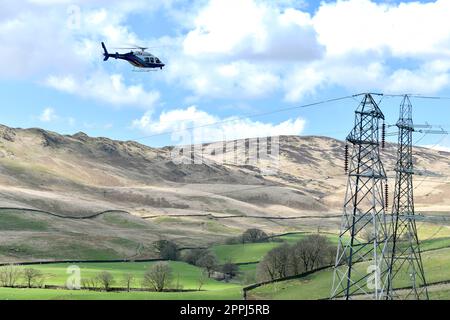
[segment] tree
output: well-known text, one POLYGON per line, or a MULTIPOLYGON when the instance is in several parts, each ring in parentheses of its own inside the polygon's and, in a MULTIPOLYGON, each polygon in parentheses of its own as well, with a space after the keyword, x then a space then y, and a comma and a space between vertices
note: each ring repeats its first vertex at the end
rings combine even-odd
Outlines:
POLYGON ((203 256, 208 253, 208 250, 206 249, 190 249, 192 250, 188 250, 183 257, 183 261, 184 261, 189 264, 198 266, 198 260, 203 256))
POLYGON ((178 272, 177 275, 175 286, 176 291, 181 291, 183 290, 183 286, 180 281, 180 275, 178 272))
POLYGON ((218 264, 217 257, 212 252, 208 251, 198 259, 196 265, 202 268, 207 272, 209 278, 210 277, 211 277, 212 272, 217 268, 218 264))
POLYGON ((273 280, 281 278, 288 276, 289 264, 290 246, 286 244, 275 248, 268 252, 261 262, 258 265, 258 276, 262 281, 269 280, 273 280))
POLYGON ((42 284, 43 279, 43 275, 41 271, 33 268, 27 268, 23 270, 23 276, 25 280, 26 284, 28 288, 32 288, 34 286, 41 286, 42 284))
POLYGON ((94 276, 96 277, 87 278, 83 278, 81 281, 81 285, 83 289, 95 290, 99 288, 100 282, 98 276, 94 276))
POLYGON ((0 267, 0 284, 4 287, 14 287, 16 284, 20 276, 20 269, 15 265, 11 264, 4 266, 0 267))
POLYGON ((221 267, 222 271, 228 278, 232 278, 236 276, 239 270, 239 267, 235 264, 230 261, 228 261, 221 267))
POLYGON ((259 229, 255 228, 250 228, 252 229, 247 229, 242 235, 242 242, 244 243, 248 243, 267 242, 268 240, 268 235, 263 231, 259 229))
POLYGON ((293 274, 297 274, 300 272, 307 272, 323 266, 331 264, 334 259, 335 249, 331 242, 326 237, 319 235, 310 235, 294 244, 293 253, 290 258, 296 261, 290 265, 294 268, 293 274))
POLYGON ((208 276, 207 272, 203 271, 202 271, 199 276, 198 281, 198 291, 202 291, 201 290, 203 286, 207 281, 209 277, 208 276))
POLYGON ((114 283, 115 281, 113 276, 110 272, 106 271, 102 271, 102 272, 98 274, 96 278, 101 286, 105 291, 109 291, 111 287, 114 283))
POLYGON ((336 253, 336 248, 326 237, 319 235, 309 235, 296 243, 292 246, 285 244, 279 247, 275 248, 268 252, 258 265, 258 270, 257 274, 259 279, 263 281, 269 280, 273 280, 303 273, 325 266, 333 265, 336 253))
POLYGON ((151 288, 158 292, 161 292, 170 285, 172 278, 172 272, 171 267, 166 263, 160 262, 153 265, 145 272, 143 282, 143 286, 151 288))
POLYGON ((178 249, 177 245, 173 242, 168 240, 159 240, 153 243, 153 245, 158 253, 160 258, 166 260, 171 260, 175 261, 179 259, 178 249))
POLYGON ((125 286, 126 287, 128 292, 130 292, 132 282, 133 282, 135 277, 134 276, 132 273, 125 273, 123 276, 123 282, 125 286))

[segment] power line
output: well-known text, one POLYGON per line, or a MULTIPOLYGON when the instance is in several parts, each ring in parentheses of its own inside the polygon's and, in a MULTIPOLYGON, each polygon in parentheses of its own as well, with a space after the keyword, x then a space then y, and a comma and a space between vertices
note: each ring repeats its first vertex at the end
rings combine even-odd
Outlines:
POLYGON ((436 96, 428 96, 420 94, 381 94, 382 96, 387 97, 403 97, 407 96, 411 98, 427 99, 440 100, 450 100, 450 97, 436 96))
MULTIPOLYGON (((192 126, 187 128, 175 130, 171 130, 153 134, 145 136, 138 137, 130 140, 138 141, 155 137, 167 135, 178 132, 184 132, 189 130, 193 130, 199 128, 214 126, 226 123, 230 123, 244 119, 264 116, 288 111, 299 109, 307 108, 329 103, 335 102, 348 99, 355 99, 355 98, 365 94, 366 93, 360 93, 356 94, 323 100, 320 101, 293 107, 288 107, 270 111, 258 113, 252 113, 246 114, 228 119, 207 124, 196 126, 192 126)), ((445 100, 449 100, 450 97, 434 96, 427 96, 419 94, 406 94, 407 96, 411 97, 424 99, 445 100)), ((381 96, 379 103, 381 103, 384 97, 404 97, 405 94, 392 94, 374 93, 370 93, 373 95, 381 96)))
POLYGON ((334 98, 297 106, 284 108, 265 112, 257 113, 252 113, 233 118, 202 125, 189 127, 184 129, 175 130, 158 133, 133 139, 131 140, 140 140, 171 134, 177 132, 183 132, 189 130, 217 125, 227 123, 238 121, 244 119, 257 117, 269 115, 288 111, 293 110, 307 108, 324 104, 329 103, 335 102, 347 99, 353 98, 355 96, 344 96, 342 97, 334 98))

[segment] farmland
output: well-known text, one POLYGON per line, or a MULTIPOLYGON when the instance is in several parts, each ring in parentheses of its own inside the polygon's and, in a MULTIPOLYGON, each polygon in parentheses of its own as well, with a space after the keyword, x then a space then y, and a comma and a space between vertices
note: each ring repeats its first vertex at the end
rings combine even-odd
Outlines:
MULTIPOLYGON (((80 268, 82 279, 90 278, 104 271, 111 273, 115 280, 112 289, 123 288, 122 277, 129 272, 135 276, 131 284, 132 292, 110 292, 86 290, 63 290, 68 276, 66 268, 73 264, 67 263, 35 264, 30 267, 40 270, 45 277, 45 283, 50 289, 6 288, 0 288, 0 299, 113 299, 151 300, 156 299, 197 299, 201 300, 218 299, 242 299, 242 288, 257 281, 256 274, 257 263, 270 250, 285 243, 293 243, 305 237, 309 233, 301 232, 274 237, 271 242, 238 244, 219 244, 211 246, 211 251, 216 254, 220 263, 231 261, 239 265, 239 276, 229 282, 207 279, 198 292, 199 280, 202 273, 201 268, 179 261, 168 261, 172 271, 172 288, 178 287, 181 292, 158 292, 140 291, 142 279, 146 270, 157 262, 113 262, 79 263, 75 264, 80 268)), ((450 290, 445 283, 450 279, 450 261, 449 228, 426 223, 421 223, 418 228, 422 239, 423 259, 428 282, 435 285, 430 287, 430 298, 437 299, 444 299, 449 296, 450 290)), ((304 278, 278 282, 253 289, 248 292, 248 299, 325 299, 329 296, 332 277, 332 269, 328 269, 311 274, 304 278)), ((337 235, 327 234, 327 238, 332 242, 336 243, 337 235)), ((356 267, 363 270, 365 266, 361 264, 356 267)), ((31 266, 19 266, 23 269, 31 266)), ((407 279, 403 279, 405 285, 407 279)))

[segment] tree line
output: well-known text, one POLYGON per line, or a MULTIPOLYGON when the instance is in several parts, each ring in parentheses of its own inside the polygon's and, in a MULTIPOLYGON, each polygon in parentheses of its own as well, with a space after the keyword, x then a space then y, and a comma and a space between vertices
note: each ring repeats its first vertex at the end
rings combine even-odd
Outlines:
MULTIPOLYGON (((12 288, 16 287, 39 288, 45 288, 45 281, 48 276, 38 269, 30 267, 23 269, 17 265, 11 264, 0 267, 0 286, 12 288)), ((114 285, 118 284, 122 284, 127 292, 133 289, 137 279, 133 273, 124 273, 121 279, 116 279, 112 273, 107 271, 102 271, 91 277, 81 279, 81 288, 88 290, 98 290, 111 291, 114 285)), ((149 266, 145 272, 141 281, 141 288, 147 290, 161 292, 171 287, 173 279, 172 270, 169 264, 165 262, 159 262, 149 266)), ((179 284, 177 290, 183 289, 179 284)))
POLYGON ((313 235, 309 235, 295 243, 291 245, 284 244, 269 251, 259 263, 257 269, 257 276, 259 281, 272 281, 278 279, 301 274, 315 269, 334 264, 336 253, 336 247, 332 244, 328 238, 317 234, 313 235))

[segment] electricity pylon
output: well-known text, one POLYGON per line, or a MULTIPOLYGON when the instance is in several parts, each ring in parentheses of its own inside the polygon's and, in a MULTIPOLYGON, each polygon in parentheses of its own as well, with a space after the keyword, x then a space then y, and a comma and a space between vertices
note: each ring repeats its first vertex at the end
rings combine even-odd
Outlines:
POLYGON ((414 207, 413 190, 413 179, 412 136, 414 131, 414 127, 412 119, 412 106, 409 97, 405 95, 400 106, 400 115, 397 125, 399 134, 398 141, 397 163, 395 169, 396 175, 394 199, 392 211, 393 224, 392 243, 392 248, 390 266, 390 285, 388 289, 389 295, 395 299, 428 299, 427 285, 424 272, 416 226, 414 207), (409 286, 408 289, 396 291, 396 289, 409 286))
POLYGON ((351 144, 351 157, 349 163, 347 188, 344 205, 338 248, 336 258, 331 296, 332 299, 350 299, 356 296, 365 299, 386 299, 388 280, 389 255, 387 253, 389 234, 386 221, 385 210, 384 187, 386 180, 386 174, 380 158, 379 121, 384 120, 384 116, 371 94, 365 94, 359 106, 355 112, 355 126, 347 138, 347 142, 351 144))

